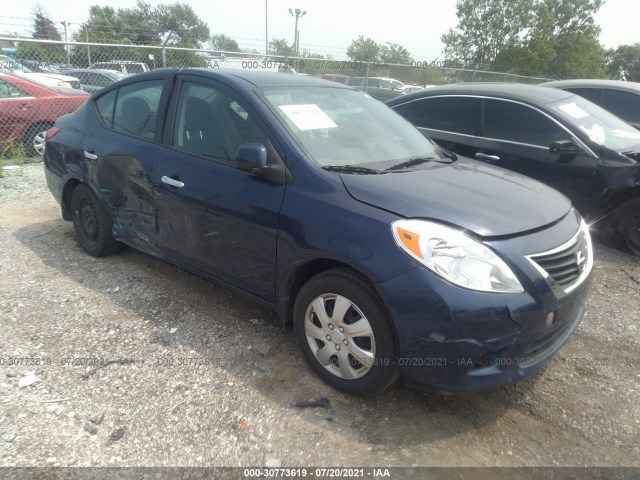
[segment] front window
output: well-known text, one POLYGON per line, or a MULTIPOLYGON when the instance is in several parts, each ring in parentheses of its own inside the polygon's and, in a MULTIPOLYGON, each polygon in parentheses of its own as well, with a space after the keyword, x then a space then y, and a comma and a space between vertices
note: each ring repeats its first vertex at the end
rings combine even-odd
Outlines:
POLYGON ((15 98, 30 96, 24 92, 20 89, 14 85, 10 83, 0 79, 0 99, 15 98))
POLYGON ((548 148, 554 141, 571 139, 571 135, 552 120, 531 107, 508 101, 487 99, 484 102, 482 136, 490 138, 510 141, 548 148))
POLYGON ((128 73, 132 73, 135 74, 139 73, 143 73, 145 70, 142 64, 137 64, 133 63, 135 64, 126 64, 125 66, 128 73))
POLYGON ((637 151, 640 144, 640 132, 622 120, 600 107, 578 96, 573 96, 556 102, 550 106, 555 112, 574 125, 594 143, 619 151, 637 151))
POLYGON ((289 129, 298 142, 320 166, 363 166, 381 171, 411 159, 441 159, 445 156, 412 125, 382 103, 359 91, 326 87, 271 88, 263 90, 264 98, 289 129))

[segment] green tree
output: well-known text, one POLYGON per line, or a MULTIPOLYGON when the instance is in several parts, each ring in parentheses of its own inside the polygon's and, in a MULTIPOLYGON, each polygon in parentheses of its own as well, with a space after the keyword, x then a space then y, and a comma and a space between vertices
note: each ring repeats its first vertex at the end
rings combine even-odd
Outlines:
MULTIPOLYGON (((208 25, 198 17, 190 5, 178 2, 168 5, 158 5, 151 13, 154 21, 159 31, 159 34, 165 44, 189 48, 201 48, 203 44, 209 40, 210 33, 208 25)), ((140 0, 139 5, 144 3, 140 0)))
POLYGON ((286 39, 281 38, 279 39, 272 39, 269 43, 269 55, 283 60, 292 54, 292 47, 288 45, 286 39))
POLYGON ((347 56, 353 61, 372 62, 376 62, 380 61, 381 48, 372 38, 364 38, 361 34, 358 38, 353 40, 347 49, 347 56))
MULTIPOLYGON (((76 41, 86 41, 98 43, 115 43, 129 45, 167 46, 172 47, 199 48, 209 40, 209 29, 205 22, 201 21, 189 5, 177 3, 153 7, 151 4, 138 0, 134 7, 116 10, 111 7, 92 6, 89 11, 89 18, 72 37, 76 41)), ((150 67, 154 66, 149 59, 149 54, 153 53, 157 62, 160 57, 158 49, 131 49, 116 47, 90 47, 91 62, 117 60, 132 60, 147 63, 150 67)), ((198 66, 203 64, 203 59, 192 52, 180 51, 167 51, 167 66, 198 66)), ((88 65, 88 54, 84 48, 74 50, 73 61, 74 65, 88 65)))
POLYGON ((471 68, 481 68, 528 75, 543 75, 549 77, 602 77, 605 73, 603 68, 605 53, 598 40, 600 29, 595 23, 593 16, 602 5, 605 0, 516 0, 512 2, 507 0, 457 0, 458 25, 455 30, 451 29, 442 37, 447 58, 471 68))
POLYGON ((191 48, 198 48, 209 40, 209 29, 206 23, 197 17, 191 6, 185 4, 175 3, 168 5, 163 4, 153 7, 149 3, 139 0, 134 7, 115 10, 111 7, 91 6, 89 12, 89 18, 74 35, 74 41, 84 41, 88 32, 89 42, 104 43, 114 43, 148 45, 163 45, 191 48))
POLYGON ((379 57, 381 61, 390 64, 409 64, 412 62, 412 58, 410 54, 407 49, 400 45, 388 42, 387 41, 385 45, 380 47, 379 57))
POLYGON ((54 22, 49 17, 44 8, 39 4, 37 4, 32 12, 34 16, 33 21, 34 30, 32 36, 35 39, 55 40, 60 41, 61 37, 60 33, 55 26, 54 22))
POLYGON ((210 41, 210 45, 212 49, 217 50, 228 52, 240 52, 241 50, 237 42, 233 39, 223 34, 217 34, 212 36, 210 41))
POLYGON ((622 45, 615 49, 607 50, 607 59, 606 63, 609 76, 614 79, 624 79, 628 81, 640 82, 640 43, 628 45, 622 45))
POLYGON ((605 52, 598 40, 601 28, 595 24, 593 16, 603 4, 605 0, 540 0, 535 7, 535 21, 527 47, 534 52, 542 46, 553 51, 554 55, 547 55, 548 59, 547 70, 548 74, 561 78, 574 77, 602 77, 605 73, 603 66, 605 59, 605 52))
MULTIPOLYGON (((51 63, 66 62, 66 54, 63 46, 55 44, 50 45, 37 43, 20 42, 17 48, 16 55, 18 59, 34 60, 42 62, 44 64, 51 63)), ((54 23, 49 17, 45 9, 39 4, 34 7, 32 12, 33 16, 33 29, 32 38, 36 39, 61 41, 61 37, 60 33, 56 28, 54 23)))
POLYGON ((450 29, 440 38, 445 46, 445 55, 448 60, 461 63, 470 68, 487 68, 497 58, 501 51, 519 44, 532 19, 532 0, 457 0, 456 7, 456 14, 458 18, 458 23, 455 29, 450 29))

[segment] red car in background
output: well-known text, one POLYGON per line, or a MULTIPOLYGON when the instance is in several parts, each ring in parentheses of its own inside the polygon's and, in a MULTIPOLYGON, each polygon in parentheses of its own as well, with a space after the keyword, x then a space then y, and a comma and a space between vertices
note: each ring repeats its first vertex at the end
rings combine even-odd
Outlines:
POLYGON ((61 116, 76 110, 90 95, 85 92, 68 89, 62 90, 53 89, 24 78, 0 72, 0 149, 10 142, 22 143, 26 149, 28 155, 43 155, 45 144, 45 133, 54 123, 61 116))

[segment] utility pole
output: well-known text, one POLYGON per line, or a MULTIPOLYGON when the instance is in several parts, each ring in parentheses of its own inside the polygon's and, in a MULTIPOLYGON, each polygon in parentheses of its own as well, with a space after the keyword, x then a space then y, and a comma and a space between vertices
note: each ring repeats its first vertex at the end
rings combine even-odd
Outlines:
MULTIPOLYGON (((88 67, 89 66, 91 66, 91 60, 90 47, 91 46, 87 45, 88 67)), ((85 25, 86 40, 87 44, 89 43, 88 26, 89 25, 85 25)))
POLYGON ((265 0, 265 57, 268 56, 268 0, 265 0))
POLYGON ((295 16, 294 42, 294 55, 296 58, 299 54, 299 38, 298 21, 300 17, 304 16, 307 12, 296 8, 295 10, 289 9, 289 13, 293 16, 295 16))
POLYGON ((65 48, 67 56, 67 63, 71 65, 70 56, 68 43, 67 27, 72 24, 71 23, 64 21, 59 22, 62 24, 64 28, 65 42, 65 48))

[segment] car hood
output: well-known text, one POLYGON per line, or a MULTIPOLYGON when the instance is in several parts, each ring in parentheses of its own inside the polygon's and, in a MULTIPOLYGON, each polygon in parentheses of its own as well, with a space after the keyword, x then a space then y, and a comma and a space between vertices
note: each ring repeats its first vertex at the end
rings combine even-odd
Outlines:
POLYGON ((464 228, 482 236, 505 236, 536 229, 557 221, 566 215, 571 209, 571 203, 564 195, 541 183, 511 171, 460 157, 457 161, 448 164, 434 163, 427 164, 426 168, 406 170, 380 175, 341 174, 342 181, 351 196, 357 200, 408 218, 420 218, 438 220, 464 228))
POLYGON ((22 74, 27 77, 31 77, 39 80, 44 83, 57 83, 57 81, 71 82, 78 81, 78 79, 74 77, 69 76, 55 73, 42 73, 32 72, 22 74))

